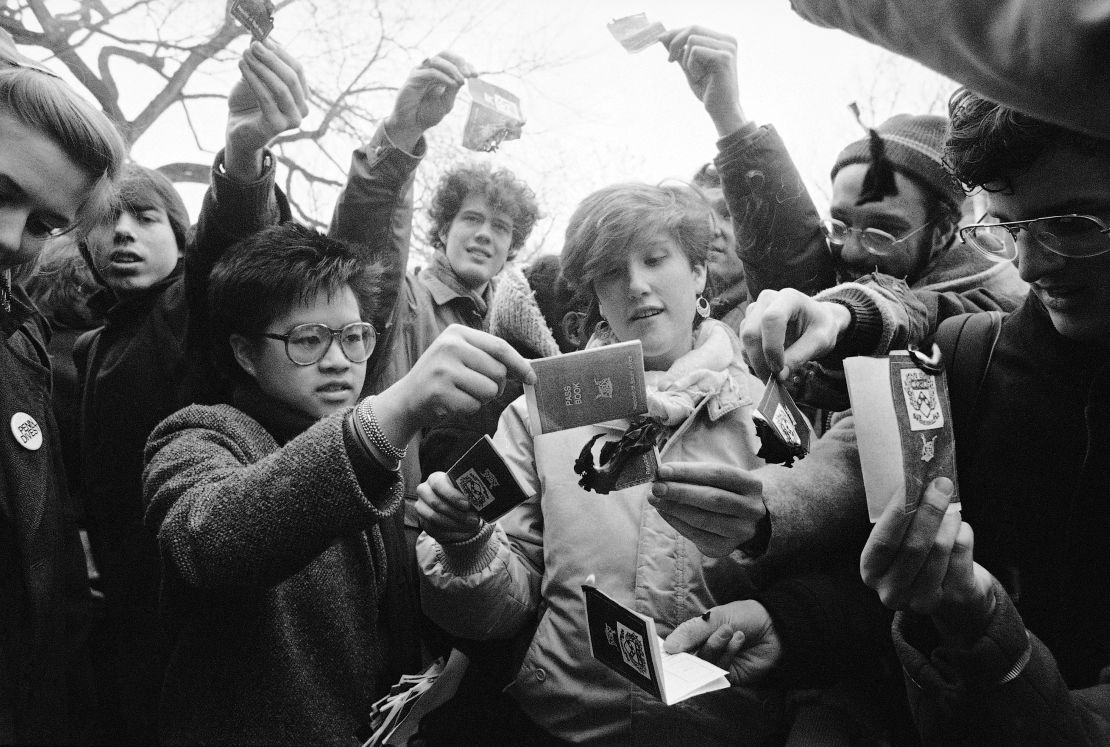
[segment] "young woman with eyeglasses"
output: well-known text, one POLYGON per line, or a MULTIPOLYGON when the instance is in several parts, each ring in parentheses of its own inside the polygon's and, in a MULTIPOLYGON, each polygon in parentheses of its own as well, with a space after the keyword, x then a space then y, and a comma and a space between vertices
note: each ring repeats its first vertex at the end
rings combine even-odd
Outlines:
POLYGON ((188 407, 162 422, 148 441, 145 480, 148 525, 158 536, 163 569, 163 604, 176 629, 162 697, 162 742, 331 743, 365 739, 371 705, 402 675, 420 667, 415 598, 410 582, 400 515, 403 484, 397 465, 415 431, 447 415, 471 412, 498 393, 508 377, 533 379, 526 361, 503 341, 473 329, 449 326, 406 376, 381 394, 359 400, 367 370, 377 349, 373 326, 386 275, 364 246, 339 242, 292 223, 263 230, 232 248, 210 274, 208 298, 214 339, 235 382, 230 404, 188 407))

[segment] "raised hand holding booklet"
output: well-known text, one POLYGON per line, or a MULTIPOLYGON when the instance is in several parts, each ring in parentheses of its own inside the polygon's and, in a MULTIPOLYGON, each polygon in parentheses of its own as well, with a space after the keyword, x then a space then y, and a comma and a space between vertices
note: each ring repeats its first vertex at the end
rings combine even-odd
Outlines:
POLYGON ((656 632, 654 620, 622 605, 592 585, 583 585, 592 655, 598 660, 669 706, 694 696, 729 687, 726 671, 688 653, 667 654, 663 650, 663 640, 656 632))
MULTIPOLYGON (((947 476, 957 485, 954 434, 947 385, 939 351, 934 345, 934 356, 926 358, 916 351, 893 351, 888 358, 850 357, 844 363, 868 505, 869 519, 875 523, 891 499, 897 494, 904 503, 906 514, 916 509, 926 485, 936 477, 947 476)), ((958 484, 950 502, 959 507, 958 484)))
POLYGON ((484 435, 446 472, 457 488, 466 495, 469 502, 482 518, 488 522, 494 521, 530 497, 513 474, 488 435, 484 435))

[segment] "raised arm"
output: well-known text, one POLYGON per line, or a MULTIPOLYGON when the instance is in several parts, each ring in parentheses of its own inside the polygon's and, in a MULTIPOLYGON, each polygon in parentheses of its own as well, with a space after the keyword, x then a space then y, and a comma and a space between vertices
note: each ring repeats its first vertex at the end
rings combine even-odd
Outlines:
POLYGON ((1047 3, 1036 0, 997 0, 988 3, 950 0, 922 3, 911 0, 791 0, 795 12, 815 24, 837 28, 918 61, 991 98, 1061 126, 1101 137, 1110 137, 1110 67, 1106 66, 1105 37, 1110 25, 1110 4, 1077 0, 1059 0, 1047 3))
POLYGON ((698 25, 669 32, 661 41, 668 47, 671 61, 679 63, 695 96, 702 102, 718 133, 716 164, 733 224, 739 255, 743 263, 751 299, 765 289, 797 288, 810 295, 834 284, 832 256, 828 251, 815 207, 778 133, 770 125, 758 127, 745 116, 740 101, 736 58, 737 44, 735 38, 698 25))
MULTIPOLYGON (((426 151, 423 133, 437 124, 451 111, 458 91, 473 71, 463 59, 448 51, 425 60, 411 72, 399 91, 393 110, 367 143, 354 152, 347 182, 337 201, 329 231, 330 236, 376 248, 392 274, 384 286, 388 293, 379 305, 382 314, 372 322, 386 333, 380 344, 382 350, 391 350, 407 296, 402 291, 409 254, 412 228, 412 190, 415 171, 426 151)), ((389 355, 380 355, 376 367, 367 377, 368 385, 376 386, 389 355)))
POLYGON ((214 378, 208 355, 207 279, 211 269, 227 249, 241 239, 291 218, 288 202, 275 185, 274 159, 266 152, 266 144, 280 133, 298 127, 308 111, 306 102, 307 86, 301 66, 291 55, 272 41, 251 43, 240 61, 242 76, 229 95, 225 148, 217 157, 213 167, 211 179, 185 260, 185 293, 190 315, 186 343, 194 370, 190 375, 190 387, 195 401, 218 401, 224 393, 214 378))

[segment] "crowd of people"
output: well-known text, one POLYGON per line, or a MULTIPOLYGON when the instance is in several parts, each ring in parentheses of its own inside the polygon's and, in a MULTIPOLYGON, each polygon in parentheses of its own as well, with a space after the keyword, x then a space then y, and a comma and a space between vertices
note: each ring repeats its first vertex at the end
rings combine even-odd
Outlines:
POLYGON ((832 166, 830 215, 821 218, 774 126, 750 121, 742 108, 735 38, 699 25, 663 32, 660 41, 717 130, 716 156, 681 183, 615 183, 583 197, 570 217, 561 253, 517 266, 543 199, 493 158, 447 168, 430 199, 432 262, 410 274, 414 176, 430 150, 425 135, 448 115, 474 67, 451 51, 426 58, 400 85, 392 108, 356 152, 326 234, 293 222, 268 143, 309 115, 308 82, 299 60, 271 40, 251 42, 229 95, 226 136, 195 224, 169 179, 130 160, 115 125, 48 68, 27 59, 0 30, 0 419, 9 425, 0 449, 0 743, 359 744, 371 736, 371 704, 454 648, 470 662, 456 695, 421 721, 420 744, 1103 744, 1110 740, 1110 459, 1110 154, 1097 37, 1110 21, 1108 3, 949 3, 943 22, 907 0, 845 4, 793 0, 797 12, 921 59, 968 83, 950 98, 948 116, 898 114, 845 146, 832 166), (956 473, 932 480, 911 511, 898 495, 871 524, 842 361, 937 342, 945 355, 957 448, 956 473), (523 389, 537 380, 529 360, 633 341, 643 349, 648 415, 539 434, 523 389), (729 671, 729 687, 669 706, 592 657, 583 584, 654 620, 667 653, 692 652, 729 671), (647 423, 660 458, 654 479, 600 495, 584 488, 569 454, 647 423), (446 471, 486 435, 530 497, 497 521, 485 521, 446 471), (772 462, 758 439, 754 406, 777 380, 799 400, 815 431, 808 455, 791 466, 772 462), (1036 51, 1045 34, 1065 49, 1054 57, 1012 57, 1008 45, 1036 51), (985 195, 987 215, 969 214, 969 192, 985 195))

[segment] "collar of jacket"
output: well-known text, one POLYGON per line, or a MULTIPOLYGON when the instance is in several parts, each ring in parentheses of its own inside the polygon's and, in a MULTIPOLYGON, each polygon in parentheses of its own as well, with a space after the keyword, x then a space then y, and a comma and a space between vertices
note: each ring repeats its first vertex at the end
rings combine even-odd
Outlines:
POLYGON ((491 304, 495 279, 491 279, 483 293, 479 295, 465 287, 450 265, 443 250, 436 250, 431 264, 421 272, 421 277, 437 305, 445 305, 457 298, 469 299, 481 316, 485 317, 491 304))
POLYGON ((277 443, 282 446, 302 433, 316 423, 318 419, 293 408, 262 391, 255 382, 237 385, 233 392, 231 404, 261 424, 274 438, 277 443))
MULTIPOLYGON (((107 287, 102 287, 86 302, 93 312, 104 317, 108 325, 123 318, 137 314, 144 314, 150 309, 163 292, 183 274, 184 261, 179 260, 169 275, 142 291, 120 299, 107 287)), ((101 277, 97 274, 98 282, 101 277)))
POLYGON ((0 307, 0 343, 37 313, 33 303, 20 284, 12 283, 9 298, 10 309, 6 311, 0 307))

